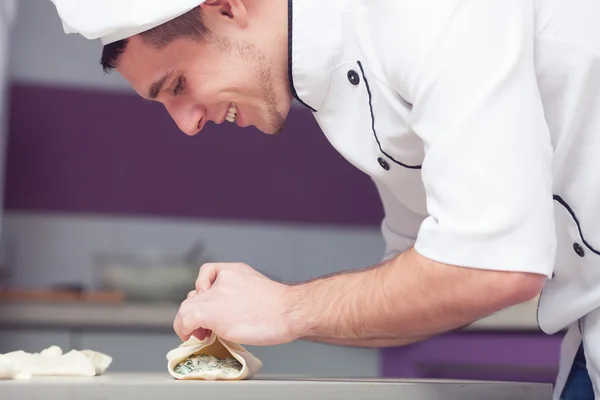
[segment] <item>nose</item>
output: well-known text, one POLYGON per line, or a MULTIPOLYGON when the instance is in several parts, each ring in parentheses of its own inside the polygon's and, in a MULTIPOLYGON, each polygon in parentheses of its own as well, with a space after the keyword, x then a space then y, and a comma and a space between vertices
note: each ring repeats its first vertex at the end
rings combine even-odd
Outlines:
POLYGON ((189 136, 193 136, 200 132, 206 123, 206 114, 202 107, 198 106, 187 106, 179 104, 165 104, 165 107, 180 130, 189 136))

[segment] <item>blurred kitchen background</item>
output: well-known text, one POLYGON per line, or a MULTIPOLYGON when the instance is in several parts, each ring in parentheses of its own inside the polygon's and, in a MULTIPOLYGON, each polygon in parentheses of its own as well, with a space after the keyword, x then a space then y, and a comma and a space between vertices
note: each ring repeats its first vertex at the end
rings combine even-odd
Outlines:
MULTIPOLYGON (((271 138, 251 128, 240 130, 230 125, 208 126, 204 133, 190 138, 181 133, 162 106, 141 100, 118 74, 104 75, 98 63, 102 44, 64 33, 50 0, 0 0, 1 148, 2 203, 0 253, 0 353, 16 350, 37 352, 53 344, 65 350, 87 348, 104 352, 115 358, 109 371, 166 371, 166 352, 180 343, 171 326, 180 301, 192 288, 199 264, 208 261, 243 261, 273 278, 290 282, 378 263, 385 250, 379 229, 383 211, 371 180, 340 157, 327 142, 309 112, 295 106, 283 134, 271 138)), ((409 346, 385 350, 342 347, 303 342, 265 348, 248 348, 264 362, 263 372, 323 377, 471 378, 554 382, 561 334, 550 337, 538 331, 535 300, 498 313, 465 329, 409 346)))

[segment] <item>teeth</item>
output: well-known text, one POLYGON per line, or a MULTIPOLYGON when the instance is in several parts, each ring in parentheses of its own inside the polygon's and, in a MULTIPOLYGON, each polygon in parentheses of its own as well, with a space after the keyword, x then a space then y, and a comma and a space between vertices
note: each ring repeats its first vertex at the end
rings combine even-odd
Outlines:
POLYGON ((236 117, 237 113, 237 108, 235 104, 233 103, 232 103, 228 111, 228 113, 226 117, 226 120, 231 123, 235 122, 236 117))

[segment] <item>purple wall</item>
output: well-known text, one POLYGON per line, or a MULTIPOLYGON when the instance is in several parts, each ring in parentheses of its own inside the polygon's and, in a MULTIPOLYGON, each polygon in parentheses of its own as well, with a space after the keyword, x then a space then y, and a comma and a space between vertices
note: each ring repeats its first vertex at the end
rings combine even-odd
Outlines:
POLYGON ((265 135, 252 128, 240 129, 228 124, 208 126, 201 134, 191 138, 182 134, 161 105, 144 101, 135 95, 67 89, 53 87, 14 85, 11 92, 11 101, 5 207, 10 210, 56 212, 86 212, 118 214, 287 221, 364 225, 378 225, 382 216, 382 208, 374 186, 368 177, 345 161, 329 144, 310 113, 302 109, 293 109, 284 133, 276 137, 265 135))
POLYGON ((554 383, 558 371, 560 347, 563 336, 563 332, 550 336, 540 332, 488 332, 460 331, 442 335, 417 343, 402 347, 383 349, 381 353, 381 375, 387 378, 462 379, 539 382, 554 383))

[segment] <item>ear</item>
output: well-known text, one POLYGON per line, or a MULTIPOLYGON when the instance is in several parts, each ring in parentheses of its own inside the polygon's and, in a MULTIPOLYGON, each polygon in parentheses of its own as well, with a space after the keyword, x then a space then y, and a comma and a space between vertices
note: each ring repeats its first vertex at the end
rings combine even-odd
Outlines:
POLYGON ((227 19, 228 22, 232 22, 242 28, 246 27, 248 23, 248 12, 244 0, 206 0, 201 6, 204 13, 212 18, 218 17, 227 19))

